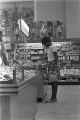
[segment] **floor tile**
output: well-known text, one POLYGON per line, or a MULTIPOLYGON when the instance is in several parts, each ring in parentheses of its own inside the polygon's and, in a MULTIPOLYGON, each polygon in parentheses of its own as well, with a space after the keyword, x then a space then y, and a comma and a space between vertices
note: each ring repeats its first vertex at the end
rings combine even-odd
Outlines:
MULTIPOLYGON (((68 85, 70 86, 59 86, 58 90, 58 94, 57 95, 58 101, 54 103, 39 103, 38 106, 38 111, 36 115, 36 120, 80 120, 80 86, 72 85, 74 86, 68 85)), ((47 97, 51 95, 51 86, 50 88, 49 86, 48 91, 47 97)))

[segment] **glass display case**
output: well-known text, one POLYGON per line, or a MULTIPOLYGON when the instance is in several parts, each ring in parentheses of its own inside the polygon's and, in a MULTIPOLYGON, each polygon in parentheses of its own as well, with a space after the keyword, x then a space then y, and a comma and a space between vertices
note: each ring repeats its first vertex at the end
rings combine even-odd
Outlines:
MULTIPOLYGON (((1 46, 0 49, 1 52, 0 57, 0 82, 2 83, 6 82, 4 83, 17 83, 22 81, 29 80, 31 78, 32 78, 38 74, 38 69, 34 63, 33 63, 31 59, 28 59, 29 54, 28 54, 31 50, 32 49, 28 49, 27 42, 20 42, 14 41, 16 42, 6 41, 7 40, 3 41, 3 37, 2 40, 1 44, 2 44, 2 42, 4 47, 1 46), (6 47, 8 43, 9 47, 6 47), (2 52, 4 49, 4 53, 2 52)), ((5 38, 6 40, 6 37, 5 38)))
POLYGON ((9 66, 0 66, 0 83, 2 81, 6 82, 5 81, 7 82, 12 81, 12 83, 14 78, 13 75, 14 68, 9 66))
MULTIPOLYGON (((76 39, 74 41, 73 39, 69 40, 65 39, 67 40, 62 41, 58 41, 52 42, 53 49, 54 50, 52 51, 57 50, 58 56, 58 68, 59 74, 58 79, 59 77, 59 82, 63 82, 68 83, 66 82, 73 83, 71 82, 78 83, 80 82, 80 44, 79 39, 77 42, 76 39)), ((48 82, 47 73, 47 69, 46 65, 47 67, 46 62, 47 64, 46 59, 44 63, 45 64, 41 64, 41 70, 43 73, 43 77, 45 81, 45 83, 48 82)))
POLYGON ((38 73, 36 69, 33 69, 29 67, 25 66, 18 66, 20 67, 16 67, 15 72, 15 76, 16 82, 19 82, 23 81, 28 80, 36 76, 38 73))
POLYGON ((17 83, 22 81, 29 80, 31 78, 35 77, 38 73, 36 69, 31 69, 26 66, 27 67, 21 66, 14 67, 12 66, 0 66, 0 83, 17 83))

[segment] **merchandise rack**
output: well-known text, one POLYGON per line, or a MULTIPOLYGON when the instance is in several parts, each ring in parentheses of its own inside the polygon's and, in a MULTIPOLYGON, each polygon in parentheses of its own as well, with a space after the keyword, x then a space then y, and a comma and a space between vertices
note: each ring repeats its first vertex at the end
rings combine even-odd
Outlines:
MULTIPOLYGON (((58 55, 59 63, 61 67, 59 69, 64 71, 64 69, 65 67, 68 71, 69 69, 68 74, 64 74, 62 77, 60 74, 59 79, 59 81, 64 82, 62 81, 67 82, 72 82, 70 83, 75 82, 79 82, 80 76, 80 72, 79 74, 80 70, 80 66, 79 68, 80 65, 80 43, 78 38, 73 38, 69 39, 53 39, 52 41, 53 43, 64 44, 71 43, 71 45, 67 45, 67 47, 65 46, 63 51, 62 48, 63 50, 63 45, 61 50, 61 48, 59 49, 58 47, 58 55), (73 71, 74 73, 76 68, 78 71, 78 75, 76 72, 75 75, 70 73, 70 69, 71 70, 74 69, 73 71), (73 47, 78 46, 79 49, 77 51, 76 49, 76 53, 74 50, 71 50, 72 45, 73 47)), ((30 59, 33 63, 37 62, 36 63, 39 61, 42 61, 43 62, 44 55, 42 54, 44 53, 42 48, 38 49, 39 48, 29 48, 29 56, 30 54, 29 61, 30 59), (30 58, 34 57, 37 59, 32 59, 30 58), (39 51, 42 51, 42 53, 39 53, 39 51), (36 57, 39 56, 39 58, 36 57), (30 52, 35 52, 33 53, 30 52)), ((39 70, 45 74, 46 74, 46 70, 45 68, 41 70, 40 64, 38 67, 39 67, 39 70)), ((34 45, 36 43, 41 43, 41 41, 35 40, 34 42, 33 40, 34 45)), ((28 41, 28 43, 32 43, 33 42, 32 41, 28 41)), ((44 77, 45 80, 47 77, 44 77)))
MULTIPOLYGON (((53 39, 52 42, 55 43, 57 42, 58 44, 61 43, 59 44, 64 43, 62 44, 66 43, 65 44, 70 43, 70 45, 68 44, 67 47, 63 47, 66 49, 62 50, 63 48, 62 46, 62 49, 58 49, 58 53, 61 52, 62 55, 61 56, 58 54, 58 59, 60 66, 59 70, 61 71, 63 69, 64 72, 64 69, 62 68, 66 67, 66 69, 68 73, 63 75, 64 76, 60 75, 59 76, 59 84, 79 84, 80 82, 80 45, 79 38, 74 38, 76 39, 72 38, 70 39, 63 39, 65 40, 61 39, 63 40, 59 39, 60 40, 56 39, 53 39), (79 49, 78 50, 76 49, 75 48, 75 47, 79 49), (72 46, 74 49, 71 49, 72 46), (71 73, 72 71, 73 69, 73 73, 71 73)), ((45 77, 43 77, 46 82, 47 77, 46 70, 45 66, 41 71, 44 75, 43 76, 45 77)))

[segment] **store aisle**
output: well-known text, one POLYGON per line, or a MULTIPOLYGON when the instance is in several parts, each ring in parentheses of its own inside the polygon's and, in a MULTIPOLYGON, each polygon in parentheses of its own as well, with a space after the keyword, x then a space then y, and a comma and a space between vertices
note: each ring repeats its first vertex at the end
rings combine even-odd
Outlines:
MULTIPOLYGON (((63 86, 59 86, 58 93, 58 101, 55 103, 38 103, 38 110, 37 114, 35 118, 37 120, 80 120, 80 86, 78 85, 61 85, 63 86)), ((48 97, 51 93, 51 89, 49 88, 48 97)))

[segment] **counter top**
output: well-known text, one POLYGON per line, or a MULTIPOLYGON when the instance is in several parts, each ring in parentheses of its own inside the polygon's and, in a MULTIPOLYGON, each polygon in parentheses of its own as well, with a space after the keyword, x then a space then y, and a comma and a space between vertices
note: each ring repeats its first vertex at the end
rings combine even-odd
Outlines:
POLYGON ((33 77, 30 79, 23 80, 20 82, 13 83, 11 84, 12 83, 7 83, 7 81, 5 81, 6 83, 4 84, 4 81, 1 85, 0 83, 0 111, 1 109, 0 114, 0 120, 33 120, 37 111, 37 94, 38 82, 40 87, 40 82, 39 82, 42 77, 43 76, 39 73, 34 77, 33 77))
POLYGON ((40 73, 38 74, 34 77, 33 77, 28 80, 22 81, 18 83, 8 84, 7 85, 7 81, 5 85, 5 83, 3 84, 4 83, 0 84, 0 96, 3 95, 17 95, 23 90, 26 88, 28 88, 32 83, 36 84, 36 81, 40 79, 42 77, 40 73))

